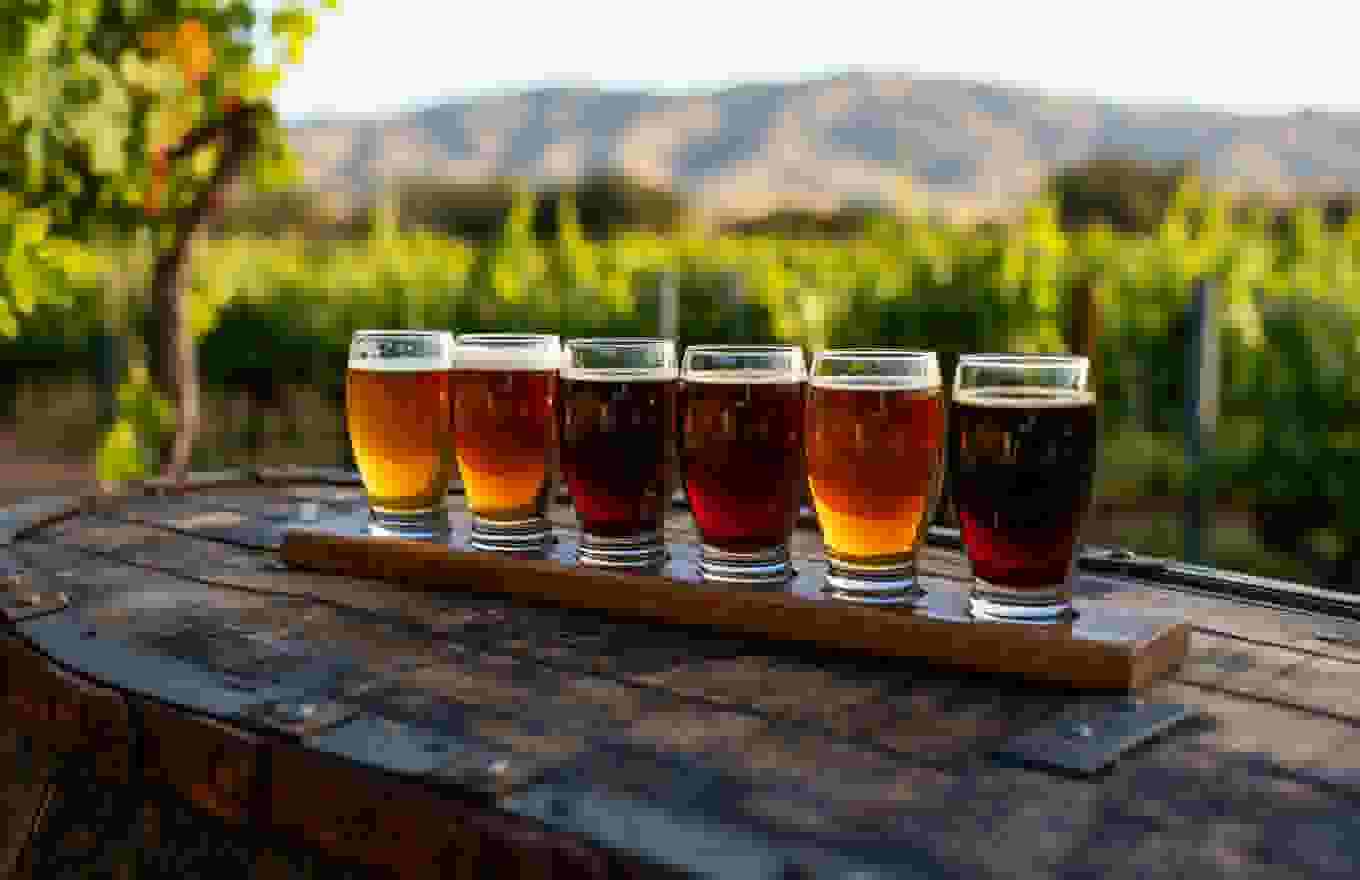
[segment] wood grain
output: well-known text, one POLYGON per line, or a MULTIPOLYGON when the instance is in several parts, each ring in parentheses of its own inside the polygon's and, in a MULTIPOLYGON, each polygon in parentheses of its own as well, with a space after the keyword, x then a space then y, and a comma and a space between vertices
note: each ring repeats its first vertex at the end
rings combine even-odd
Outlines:
POLYGON ((0 636, 0 684, 3 690, 6 722, 15 731, 31 740, 37 748, 59 756, 75 753, 91 757, 96 778, 115 783, 128 783, 132 760, 133 738, 126 701, 119 693, 95 685, 62 670, 15 638, 0 636))
POLYGON ((205 717, 200 717, 151 701, 143 701, 139 706, 143 722, 145 775, 148 782, 167 786, 207 813, 233 824, 244 824, 268 816, 263 807, 267 804, 265 768, 265 748, 259 737, 205 717))
POLYGON ((0 509, 0 547, 11 544, 28 534, 35 532, 47 525, 77 513, 90 503, 90 499, 84 496, 45 496, 26 500, 19 504, 0 509))
POLYGON ((440 858, 456 839, 456 823, 435 795, 417 783, 374 777, 368 770, 322 755, 310 754, 293 746, 277 745, 276 750, 288 752, 277 756, 270 784, 272 822, 280 829, 316 844, 337 857, 391 869, 401 878, 440 877, 440 858))
POLYGON ((31 738, 12 727, 0 731, 0 804, 4 805, 0 812, 0 877, 18 877, 25 852, 30 845, 35 828, 40 824, 44 809, 52 794, 52 784, 49 779, 50 770, 44 754, 33 755, 31 738))

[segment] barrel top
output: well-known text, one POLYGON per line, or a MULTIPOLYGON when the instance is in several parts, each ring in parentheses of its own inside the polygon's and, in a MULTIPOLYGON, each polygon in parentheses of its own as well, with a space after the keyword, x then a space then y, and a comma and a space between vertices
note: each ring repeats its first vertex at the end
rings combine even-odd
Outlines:
MULTIPOLYGON (((618 619, 469 592, 456 583, 440 593, 288 569, 276 552, 287 528, 361 511, 363 490, 343 471, 207 477, 187 489, 153 485, 117 498, 40 499, 0 512, 0 611, 8 618, 9 642, 37 652, 75 678, 121 694, 167 712, 203 719, 272 746, 275 777, 301 779, 332 761, 382 780, 403 779, 699 875, 778 878, 799 867, 818 877, 1141 877, 1176 867, 1185 876, 1356 876, 1360 871, 1360 639, 1319 638, 1319 623, 1344 632, 1347 624, 1163 587, 1125 577, 1082 575, 1076 595, 1120 606, 1176 610, 1195 624, 1190 657, 1176 673, 1136 694, 1145 705, 1178 704, 1194 714, 1095 772, 1062 772, 1023 760, 1014 745, 1035 738, 1082 738, 1070 719, 1100 718, 1128 695, 1077 694, 999 677, 960 674, 915 662, 852 656, 618 619)), ((955 551, 929 548, 922 565, 932 577, 963 580, 967 568, 955 551)), ((821 554, 817 533, 800 527, 792 547, 795 557, 821 554)), ((667 525, 671 540, 693 540, 688 514, 678 510, 667 525)), ((571 508, 557 506, 554 523, 571 528, 571 508)))

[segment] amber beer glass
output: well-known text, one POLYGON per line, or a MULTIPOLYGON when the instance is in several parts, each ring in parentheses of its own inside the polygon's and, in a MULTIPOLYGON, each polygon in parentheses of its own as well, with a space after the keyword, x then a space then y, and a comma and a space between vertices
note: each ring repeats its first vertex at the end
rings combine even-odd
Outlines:
POLYGON ((353 334, 346 379, 346 418, 352 449, 371 506, 371 532, 428 539, 447 532, 447 489, 453 470, 450 422, 450 373, 453 339, 450 333, 427 331, 360 331, 353 334))
POLYGON ((552 532, 546 514, 556 448, 556 401, 561 349, 557 335, 471 334, 456 337, 453 356, 452 395, 454 448, 468 506, 473 514, 470 547, 480 551, 539 553, 549 545, 552 532))
POLYGON ((806 369, 802 349, 795 346, 692 346, 685 351, 679 407, 679 454, 686 494, 702 540, 700 571, 705 580, 738 583, 776 583, 786 581, 794 574, 787 547, 801 501, 806 369))
POLYGON ((868 349, 823 351, 816 356, 809 383, 806 423, 807 476, 822 531, 828 565, 827 589, 838 598, 875 604, 911 604, 923 594, 917 579, 917 555, 942 486, 945 415, 937 357, 934 353, 868 349))
POLYGON ((584 565, 629 569, 654 569, 664 562, 663 522, 670 500, 670 477, 674 461, 675 398, 678 375, 674 342, 666 339, 579 339, 566 342, 561 371, 561 415, 560 448, 563 473, 583 530, 577 558, 584 565))
POLYGON ((1089 363, 1085 357, 1054 356, 966 355, 957 368, 952 406, 951 489, 963 540, 974 578, 971 603, 975 616, 1042 622, 1065 619, 1071 612, 1070 576, 1080 529, 1090 505, 1097 454, 1096 396, 1088 387, 1089 363))

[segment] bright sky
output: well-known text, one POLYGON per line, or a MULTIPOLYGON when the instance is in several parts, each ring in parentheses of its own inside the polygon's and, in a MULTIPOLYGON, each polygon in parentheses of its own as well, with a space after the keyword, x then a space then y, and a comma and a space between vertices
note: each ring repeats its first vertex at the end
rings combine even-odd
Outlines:
POLYGON ((1080 0, 840 0, 802 4, 764 0, 687 0, 681 4, 591 0, 552 3, 545 0, 340 0, 340 11, 323 15, 303 66, 290 70, 277 98, 284 115, 390 112, 432 98, 551 84, 702 90, 741 80, 791 79, 853 69, 949 75, 1135 103, 1196 105, 1248 112, 1283 112, 1303 107, 1360 110, 1359 5, 1351 0, 1291 0, 1256 4, 1233 0, 1143 0, 1113 4, 1080 0))

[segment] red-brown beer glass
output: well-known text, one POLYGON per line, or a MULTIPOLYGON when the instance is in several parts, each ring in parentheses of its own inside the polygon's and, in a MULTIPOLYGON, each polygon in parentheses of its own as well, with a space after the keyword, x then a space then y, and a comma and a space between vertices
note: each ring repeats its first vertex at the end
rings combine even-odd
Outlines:
POLYGON ((622 569, 652 569, 664 563, 663 522, 670 503, 671 474, 674 461, 675 398, 678 375, 674 342, 667 339, 605 339, 569 339, 564 350, 560 380, 561 410, 560 446, 563 472, 583 530, 578 555, 581 564, 622 569))
POLYGON ((738 583, 776 583, 786 581, 794 574, 787 547, 801 501, 804 407, 807 373, 801 347, 776 344, 772 346, 693 346, 685 351, 680 398, 679 455, 689 504, 702 539, 700 569, 705 580, 738 583))
POLYGON ((1096 394, 1088 388, 1089 362, 1080 356, 965 355, 957 368, 952 405, 951 486, 963 542, 973 571, 972 610, 976 616, 1043 622, 1065 619, 1072 612, 1070 577, 1080 531, 1092 498, 1097 452, 1096 394))

